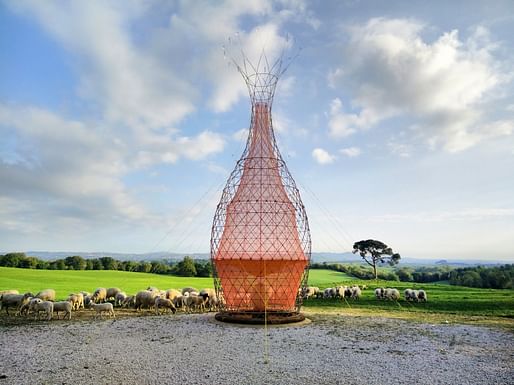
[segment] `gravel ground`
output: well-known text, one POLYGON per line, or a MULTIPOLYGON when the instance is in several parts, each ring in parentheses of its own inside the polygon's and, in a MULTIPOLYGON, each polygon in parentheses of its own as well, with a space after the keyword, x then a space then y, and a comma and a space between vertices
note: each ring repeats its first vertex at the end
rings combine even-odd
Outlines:
POLYGON ((152 316, 112 320, 39 322, 22 325, 2 326, 0 330, 0 384, 209 384, 360 384, 364 385, 383 384, 514 384, 514 336, 509 332, 491 328, 462 325, 435 325, 380 318, 313 315, 313 322, 298 326, 268 328, 269 363, 264 362, 265 333, 263 329, 218 323, 211 314, 198 315, 152 316))

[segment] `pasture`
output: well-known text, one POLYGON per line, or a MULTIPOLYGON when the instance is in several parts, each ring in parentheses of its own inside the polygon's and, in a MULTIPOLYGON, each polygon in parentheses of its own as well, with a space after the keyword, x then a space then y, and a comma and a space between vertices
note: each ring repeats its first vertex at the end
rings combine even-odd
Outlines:
MULTIPOLYGON (((375 315, 398 318, 424 320, 431 322, 444 322, 448 320, 458 322, 473 322, 501 324, 510 327, 514 327, 514 290, 479 289, 443 284, 426 284, 390 281, 359 280, 346 274, 330 270, 320 270, 316 269, 309 272, 309 285, 324 288, 339 285, 363 284, 368 286, 359 300, 323 299, 310 299, 305 302, 304 310, 309 314, 322 313, 335 313, 353 315, 375 315), (425 289, 428 294, 428 303, 410 303, 402 299, 397 302, 375 300, 373 290, 377 287, 394 287, 402 291, 406 288, 425 289)), ((98 287, 119 287, 130 295, 149 286, 155 286, 163 289, 190 286, 201 288, 213 287, 213 278, 180 277, 165 275, 118 271, 107 271, 37 270, 13 268, 0 268, 0 290, 9 289, 16 289, 22 292, 30 291, 34 293, 46 288, 52 288, 56 290, 58 298, 64 299, 69 293, 82 290, 91 291, 98 287)))
POLYGON ((77 292, 82 290, 92 292, 98 287, 119 287, 130 295, 150 286, 162 288, 179 288, 187 286, 195 286, 199 288, 213 288, 213 278, 195 278, 122 271, 104 270, 86 270, 82 271, 70 270, 41 270, 0 267, 0 290, 11 289, 16 289, 23 293, 29 291, 34 293, 47 288, 53 288, 56 292, 58 299, 65 299, 69 293, 77 292))

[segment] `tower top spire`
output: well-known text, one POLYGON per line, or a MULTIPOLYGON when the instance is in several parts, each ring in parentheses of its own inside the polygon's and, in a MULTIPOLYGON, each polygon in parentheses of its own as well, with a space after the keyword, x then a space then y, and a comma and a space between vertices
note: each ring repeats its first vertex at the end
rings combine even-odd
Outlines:
POLYGON ((286 55, 292 51, 289 37, 287 37, 278 55, 271 55, 263 48, 258 56, 252 61, 244 50, 240 38, 235 44, 231 38, 228 39, 229 45, 223 47, 225 58, 228 58, 235 66, 247 85, 252 104, 260 103, 264 103, 270 106, 272 104, 275 91, 278 80, 286 71, 291 63, 299 55, 299 50, 292 55, 286 55), (239 47, 237 55, 231 49, 236 43, 239 47))

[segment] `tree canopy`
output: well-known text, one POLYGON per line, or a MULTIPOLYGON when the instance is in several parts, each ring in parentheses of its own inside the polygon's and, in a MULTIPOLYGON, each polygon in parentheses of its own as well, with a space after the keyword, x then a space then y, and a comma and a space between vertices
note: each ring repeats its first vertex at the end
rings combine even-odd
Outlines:
POLYGON ((377 263, 387 263, 392 266, 398 264, 401 258, 400 254, 394 253, 392 249, 383 242, 376 240, 369 239, 367 240, 362 240, 354 243, 353 248, 353 254, 358 253, 368 265, 370 265, 373 269, 375 279, 378 279, 377 270, 377 263))

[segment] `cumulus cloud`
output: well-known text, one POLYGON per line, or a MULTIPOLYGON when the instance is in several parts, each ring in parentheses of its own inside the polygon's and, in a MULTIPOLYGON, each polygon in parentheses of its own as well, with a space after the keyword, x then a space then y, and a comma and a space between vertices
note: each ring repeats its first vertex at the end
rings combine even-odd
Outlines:
POLYGON ((333 163, 336 159, 337 158, 333 155, 332 155, 325 150, 321 148, 315 148, 312 152, 312 156, 315 160, 318 163, 322 165, 333 163))
POLYGON ((457 30, 445 32, 431 43, 423 39, 424 24, 414 20, 375 18, 362 25, 354 25, 349 30, 350 39, 348 50, 351 54, 344 68, 336 68, 329 76, 330 84, 336 87, 354 85, 354 96, 352 107, 343 110, 340 101, 336 100, 331 103, 329 128, 332 136, 347 136, 359 129, 369 128, 386 119, 397 116, 406 116, 415 121, 422 137, 433 146, 442 146, 450 152, 463 150, 491 137, 510 135, 514 128, 514 122, 507 120, 492 120, 490 100, 499 89, 510 80, 511 76, 494 55, 497 44, 491 40, 485 28, 479 26, 470 37, 464 40, 460 38, 457 30))
POLYGON ((6 199, 32 202, 32 210, 45 211, 52 206, 52 218, 60 212, 62 218, 74 215, 85 222, 117 219, 123 221, 155 220, 154 215, 132 196, 121 178, 140 167, 155 163, 174 162, 181 157, 197 160, 222 149, 224 144, 223 139, 217 134, 206 131, 194 137, 178 136, 174 138, 162 135, 156 138, 156 142, 140 143, 137 147, 132 143, 137 140, 128 136, 121 140, 103 125, 87 125, 82 122, 63 118, 46 110, 33 107, 16 107, 0 104, 0 126, 4 138, 13 138, 11 146, 0 153, 0 179, 7 182, 0 185, 0 195, 6 199))
POLYGON ((339 152, 344 155, 351 158, 352 157, 356 157, 360 155, 361 153, 361 149, 358 147, 350 147, 341 149, 340 150, 339 152))
POLYGON ((60 43, 78 57, 79 92, 84 98, 102 107, 106 118, 114 122, 122 123, 136 129, 152 128, 173 125, 193 110, 191 85, 181 77, 169 70, 141 45, 137 45, 129 27, 135 19, 144 15, 146 8, 133 2, 121 7, 121 3, 93 1, 82 3, 74 2, 64 3, 52 1, 44 2, 24 0, 11 3, 13 8, 24 14, 31 15, 60 43))

